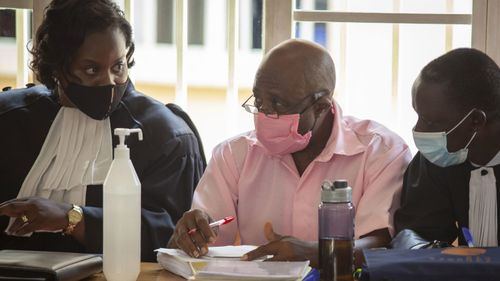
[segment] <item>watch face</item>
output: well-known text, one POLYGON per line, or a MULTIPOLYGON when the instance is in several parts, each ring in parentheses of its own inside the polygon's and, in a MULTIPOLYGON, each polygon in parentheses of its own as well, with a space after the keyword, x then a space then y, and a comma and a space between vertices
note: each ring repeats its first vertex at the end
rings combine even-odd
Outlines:
POLYGON ((82 214, 76 210, 75 209, 71 209, 68 213, 68 219, 71 224, 75 224, 79 222, 82 218, 82 214))

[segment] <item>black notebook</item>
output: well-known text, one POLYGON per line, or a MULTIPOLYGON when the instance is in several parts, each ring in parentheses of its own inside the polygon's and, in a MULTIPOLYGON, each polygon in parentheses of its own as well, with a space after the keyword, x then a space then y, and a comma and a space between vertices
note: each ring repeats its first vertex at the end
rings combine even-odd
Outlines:
POLYGON ((102 259, 100 255, 92 254, 57 252, 35 251, 9 250, 0 250, 0 280, 11 280, 54 281, 67 281, 80 280, 102 271, 102 259))

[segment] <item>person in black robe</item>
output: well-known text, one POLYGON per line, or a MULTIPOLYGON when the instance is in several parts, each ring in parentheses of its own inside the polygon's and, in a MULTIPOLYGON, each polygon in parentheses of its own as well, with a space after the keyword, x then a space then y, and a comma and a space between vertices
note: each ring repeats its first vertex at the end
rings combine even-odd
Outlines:
POLYGON ((497 228, 500 223, 497 205, 500 187, 500 150, 500 71, 497 64, 485 54, 475 49, 462 48, 454 50, 432 61, 423 68, 415 82, 412 90, 413 106, 418 115, 418 120, 414 128, 414 139, 419 150, 405 172, 400 208, 396 211, 394 219, 397 233, 408 228, 427 240, 437 240, 451 244, 458 238, 459 245, 468 245, 461 228, 468 228, 472 234, 474 246, 498 246, 500 235, 497 228))
MULTIPOLYGON (((42 85, 0 93, 0 129, 3 133, 0 139, 0 209, 0 249, 15 249, 102 253, 103 233, 102 184, 85 186, 85 204, 80 207, 83 215, 80 221, 71 228, 68 215, 73 203, 32 196, 25 198, 18 197, 22 185, 40 153, 58 112, 64 108, 76 108, 93 119, 102 120, 109 118, 111 134, 115 128, 141 128, 144 135, 143 142, 133 138, 127 139, 132 162, 140 180, 142 197, 141 226, 141 260, 146 261, 156 261, 156 255, 153 250, 166 245, 178 220, 190 207, 194 190, 203 172, 205 165, 200 143, 193 130, 181 116, 185 114, 179 109, 172 111, 163 104, 136 91, 128 78, 128 69, 133 63, 132 57, 134 49, 130 24, 124 19, 123 12, 110 0, 53 0, 47 8, 44 19, 37 33, 31 66, 42 85), (15 222, 8 227, 11 217, 15 222), (21 236, 32 232, 30 237, 21 236)), ((113 148, 119 142, 116 136, 112 138, 113 148)))

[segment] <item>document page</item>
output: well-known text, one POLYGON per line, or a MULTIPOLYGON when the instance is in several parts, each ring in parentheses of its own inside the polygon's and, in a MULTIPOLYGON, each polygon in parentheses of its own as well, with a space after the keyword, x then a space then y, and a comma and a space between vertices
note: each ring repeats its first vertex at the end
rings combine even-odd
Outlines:
POLYGON ((309 261, 295 262, 265 262, 261 260, 253 261, 240 261, 240 257, 250 251, 255 249, 257 246, 245 245, 235 246, 209 247, 208 255, 198 258, 193 258, 188 255, 179 249, 171 249, 161 248, 156 250, 158 253, 158 261, 164 268, 189 280, 270 280, 277 281, 300 280, 305 274, 309 268, 309 261))

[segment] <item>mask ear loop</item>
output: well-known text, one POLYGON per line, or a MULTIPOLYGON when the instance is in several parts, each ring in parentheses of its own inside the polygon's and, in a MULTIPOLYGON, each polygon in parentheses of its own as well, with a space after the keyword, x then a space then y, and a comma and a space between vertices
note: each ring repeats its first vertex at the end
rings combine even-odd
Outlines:
MULTIPOLYGON (((63 103, 69 103, 66 105, 69 105, 73 107, 75 107, 75 106, 72 102, 67 96, 65 90, 65 88, 62 83, 61 79, 56 79, 57 83, 53 90, 55 94, 57 97, 59 104, 63 106, 63 103)), ((65 78, 64 79, 65 81, 69 81, 65 78)))
POLYGON ((56 88, 55 86, 54 91, 58 97, 60 102, 63 96, 61 95, 65 95, 65 99, 69 101, 72 104, 71 100, 66 96, 66 89, 70 83, 71 79, 77 80, 79 84, 82 80, 75 75, 71 74, 68 67, 63 67, 63 70, 59 72, 59 76, 55 76, 55 79, 57 83, 56 88))
POLYGON ((474 139, 477 134, 477 132, 476 130, 467 144, 466 143, 465 149, 469 148, 468 147, 474 139))
MULTIPOLYGON (((315 99, 312 105, 312 106, 324 96, 322 92, 320 92, 313 95, 314 99, 315 99)), ((319 113, 317 117, 315 113, 315 119, 313 125, 309 131, 313 132, 312 131, 315 127, 317 120, 318 119, 320 114, 319 113)), ((334 113, 333 108, 333 104, 330 104, 330 109, 332 112, 333 115, 334 113)))
MULTIPOLYGON (((469 117, 472 113, 472 112, 476 110, 476 108, 473 108, 461 121, 445 134, 448 135, 450 133, 463 123, 464 120, 469 117)), ((469 148, 468 147, 472 142, 477 134, 477 132, 476 130, 464 148, 465 149, 469 148)))
POLYGON ((314 122, 310 130, 308 131, 312 132, 315 127, 315 126, 317 122, 318 117, 315 116, 314 122))
POLYGON ((466 116, 462 118, 460 122, 458 123, 451 129, 447 132, 446 131, 446 135, 450 134, 453 131, 463 123, 463 121, 465 121, 472 113, 472 112, 476 110, 476 108, 473 108, 466 116))

